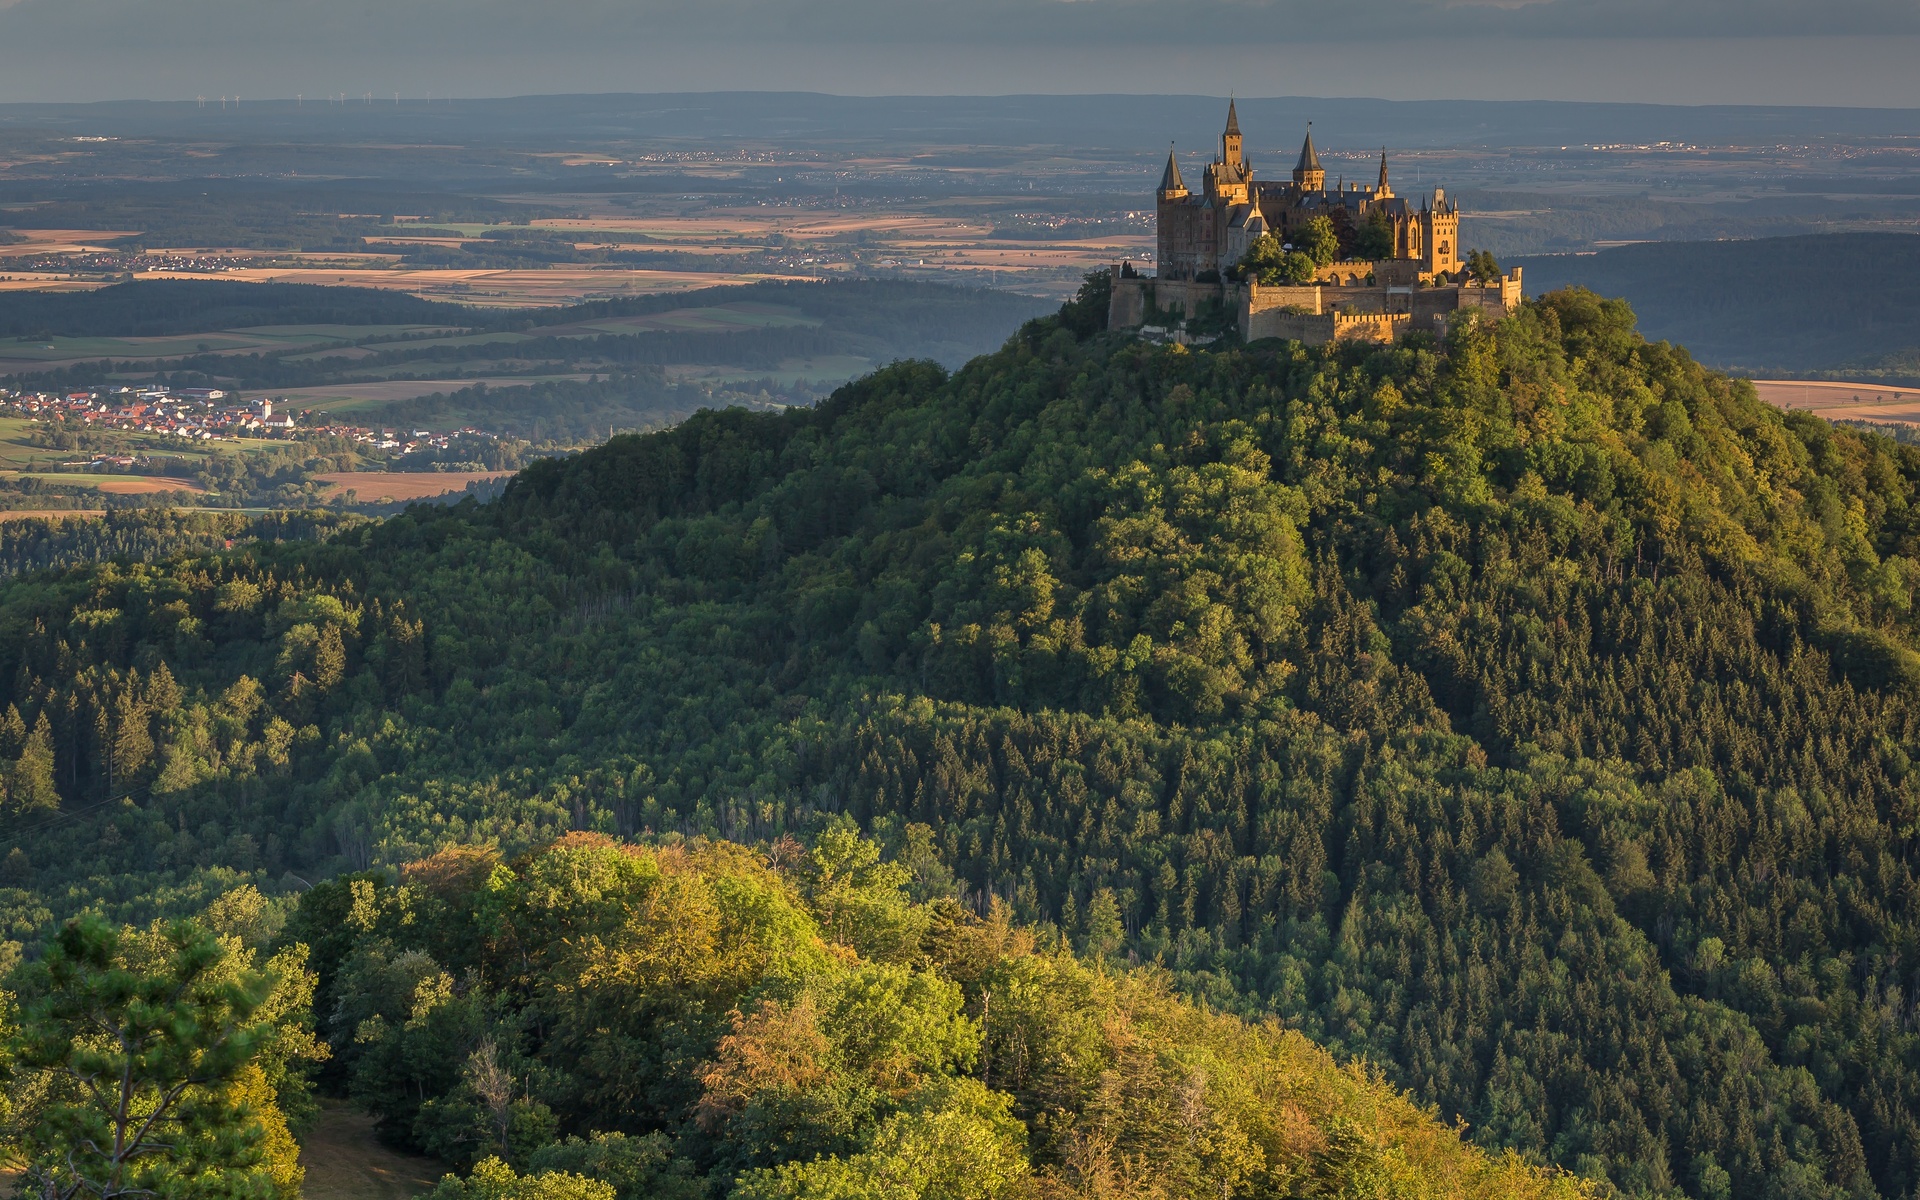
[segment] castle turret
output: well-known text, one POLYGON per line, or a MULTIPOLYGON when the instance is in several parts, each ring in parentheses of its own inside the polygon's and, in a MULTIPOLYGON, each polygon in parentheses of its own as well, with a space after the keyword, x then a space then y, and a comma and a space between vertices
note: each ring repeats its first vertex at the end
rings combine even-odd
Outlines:
POLYGON ((1393 193, 1389 184, 1386 147, 1383 147, 1380 164, 1376 193, 1376 197, 1382 199, 1393 198, 1393 193))
POLYGON ((1311 122, 1301 151, 1292 175, 1294 184, 1303 191, 1324 191, 1325 173, 1321 166, 1311 136, 1311 122))
POLYGON ((1170 149, 1169 155, 1158 190, 1160 200, 1177 200, 1186 198, 1189 194, 1180 172, 1174 151, 1170 149))
POLYGON ((1447 201, 1444 190, 1436 187, 1430 203, 1423 201, 1420 223, 1423 243, 1421 256, 1422 270, 1429 273, 1449 274, 1458 270, 1460 266, 1458 237, 1459 221, 1457 204, 1447 201))

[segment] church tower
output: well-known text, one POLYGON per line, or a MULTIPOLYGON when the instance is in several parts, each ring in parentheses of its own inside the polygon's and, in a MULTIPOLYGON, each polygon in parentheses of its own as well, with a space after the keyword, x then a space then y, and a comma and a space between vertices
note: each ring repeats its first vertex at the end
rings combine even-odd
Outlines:
POLYGON ((1304 192, 1316 192, 1325 190, 1325 173, 1321 166, 1311 136, 1311 122, 1298 160, 1292 174, 1293 181, 1297 188, 1304 192))
POLYGON ((1393 197, 1393 193, 1389 184, 1388 174, 1387 153, 1383 146, 1381 158, 1377 185, 1375 192, 1375 199, 1389 199, 1393 197))

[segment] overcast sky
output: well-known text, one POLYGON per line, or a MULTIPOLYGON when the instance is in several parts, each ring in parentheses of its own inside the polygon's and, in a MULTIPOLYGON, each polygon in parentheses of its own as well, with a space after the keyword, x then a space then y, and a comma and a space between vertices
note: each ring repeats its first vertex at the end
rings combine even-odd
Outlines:
POLYGON ((1222 92, 1423 98, 1626 100, 1920 107, 1920 0, 1165 0, 0 0, 0 101, 349 93, 488 96, 543 92, 795 89, 842 93, 1222 92))

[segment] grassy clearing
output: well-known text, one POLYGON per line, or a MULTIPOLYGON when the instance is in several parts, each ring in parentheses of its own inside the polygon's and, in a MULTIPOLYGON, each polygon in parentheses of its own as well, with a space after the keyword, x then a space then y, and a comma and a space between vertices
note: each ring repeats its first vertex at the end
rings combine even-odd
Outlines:
POLYGON ((372 1119, 335 1102, 328 1102, 302 1144, 300 1160, 307 1173, 301 1192, 304 1200, 408 1200, 431 1189, 446 1169, 434 1160, 397 1152, 377 1141, 372 1119))

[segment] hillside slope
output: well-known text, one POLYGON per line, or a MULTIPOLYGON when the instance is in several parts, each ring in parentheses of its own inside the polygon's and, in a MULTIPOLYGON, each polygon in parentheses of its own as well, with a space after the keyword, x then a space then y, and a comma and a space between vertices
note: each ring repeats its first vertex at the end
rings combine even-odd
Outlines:
POLYGON ((327 541, 30 577, 0 588, 0 678, 20 716, 0 722, 23 849, 0 864, 0 916, 21 933, 90 901, 131 918, 235 884, 403 862, 463 840, 531 847, 571 828, 769 839, 850 813, 897 855, 950 869, 976 908, 991 894, 1097 950, 1164 962, 1178 986, 1224 1008, 1278 1014, 1340 1055, 1365 1055, 1488 1147, 1510 1147, 1642 1194, 1896 1197, 1920 1184, 1913 720, 1918 452, 1769 408, 1675 349, 1641 340, 1626 305, 1568 291, 1495 326, 1386 350, 1274 344, 1196 354, 1041 323, 954 375, 909 362, 858 381, 813 411, 717 413, 524 472, 498 504, 414 514, 327 541))
POLYGON ((453 849, 405 866, 397 877, 329 881, 304 894, 283 937, 313 946, 321 980, 316 1027, 333 1044, 332 1070, 389 1141, 433 1152, 479 1181, 500 1173, 503 1152, 525 1173, 581 1172, 615 1185, 618 1200, 822 1200, 870 1195, 1015 1200, 1389 1194, 1421 1199, 1584 1200, 1592 1189, 1508 1155, 1485 1155, 1366 1069, 1344 1069, 1297 1032, 1211 1013, 1169 994, 1163 976, 1081 959, 994 914, 983 921, 944 895, 913 901, 908 869, 886 863, 843 822, 823 832, 810 852, 784 841, 769 855, 703 839, 640 847, 581 832, 505 864, 488 853, 453 849), (501 1135, 492 1131, 475 1057, 522 1084, 501 1135))

